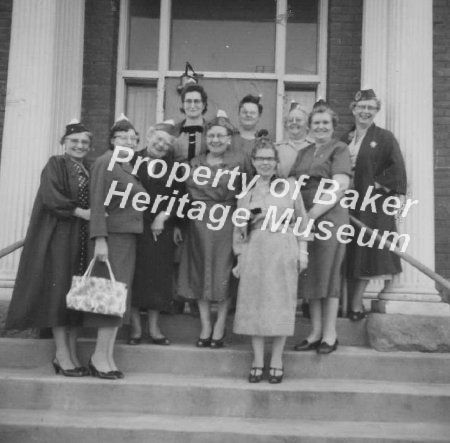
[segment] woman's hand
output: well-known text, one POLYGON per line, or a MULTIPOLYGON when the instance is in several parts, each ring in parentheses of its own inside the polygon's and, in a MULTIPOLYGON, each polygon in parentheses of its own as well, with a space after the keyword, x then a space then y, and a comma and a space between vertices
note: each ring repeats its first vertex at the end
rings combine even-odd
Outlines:
POLYGON ((307 249, 307 243, 302 241, 301 241, 299 246, 298 261, 298 271, 299 273, 306 269, 307 269, 309 259, 307 249))
POLYGON ((183 237, 181 229, 179 227, 175 227, 174 229, 173 236, 173 240, 174 242, 177 246, 183 242, 183 237))
POLYGON ((238 255, 237 258, 237 262, 236 266, 232 268, 232 273, 235 278, 239 279, 240 277, 240 271, 239 267, 240 263, 240 255, 238 255))
POLYGON ((94 257, 98 260, 102 262, 105 262, 108 258, 108 247, 107 242, 105 237, 96 237, 95 242, 94 257))
POLYGON ((82 219, 88 221, 90 220, 90 209, 84 209, 77 207, 74 211, 74 216, 82 219))
POLYGON ((163 232, 164 228, 164 224, 168 217, 162 212, 160 212, 155 218, 151 226, 151 230, 153 235, 154 240, 157 241, 157 237, 163 232))

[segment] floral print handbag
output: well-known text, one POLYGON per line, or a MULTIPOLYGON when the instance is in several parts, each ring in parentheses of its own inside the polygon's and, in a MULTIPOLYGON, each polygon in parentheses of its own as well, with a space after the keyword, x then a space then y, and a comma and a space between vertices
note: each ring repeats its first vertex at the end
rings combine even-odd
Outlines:
POLYGON ((90 263, 84 275, 82 276, 73 276, 71 287, 66 298, 67 308, 79 311, 122 317, 126 310, 127 288, 126 284, 115 280, 109 261, 105 262, 108 268, 110 279, 98 277, 92 277, 91 275, 95 262, 95 257, 90 263))

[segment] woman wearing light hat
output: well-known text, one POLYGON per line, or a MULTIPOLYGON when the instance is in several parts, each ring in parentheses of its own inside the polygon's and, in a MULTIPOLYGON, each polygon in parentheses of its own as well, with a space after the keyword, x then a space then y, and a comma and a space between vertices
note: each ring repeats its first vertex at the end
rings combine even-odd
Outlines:
POLYGON ((288 115, 285 117, 285 127, 287 134, 287 139, 275 144, 279 155, 278 174, 281 177, 288 177, 291 169, 295 161, 300 150, 314 143, 313 138, 309 136, 308 117, 308 112, 298 103, 292 100, 288 115))
MULTIPOLYGON (((179 183, 175 182, 170 186, 166 186, 174 163, 171 155, 173 148, 175 129, 173 121, 166 121, 149 128, 147 135, 147 149, 139 153, 141 157, 148 158, 148 162, 143 162, 137 171, 137 175, 150 198, 150 202, 154 202, 158 195, 168 199, 160 203, 156 212, 152 212, 152 204, 144 212, 144 232, 138 236, 136 255, 136 265, 132 291, 131 330, 129 344, 136 345, 141 344, 142 332, 140 310, 147 309, 148 316, 149 334, 151 342, 158 345, 169 345, 170 341, 161 332, 158 322, 160 312, 169 312, 171 307, 173 288, 173 258, 175 245, 174 240, 174 231, 179 230, 175 225, 175 213, 177 208, 173 208, 171 214, 166 214, 166 209, 174 191, 180 191, 179 183), (159 177, 151 177, 148 172, 148 164, 154 160, 163 160, 167 166, 166 173, 159 177)), ((155 164, 155 174, 162 170, 162 164, 155 164)))
MULTIPOLYGON (((132 173, 132 166, 128 163, 115 162, 111 170, 108 169, 114 150, 117 146, 127 147, 136 150, 138 138, 135 128, 125 116, 121 115, 110 130, 110 149, 97 159, 92 167, 90 192, 91 204, 90 236, 94 243, 94 257, 101 262, 109 260, 116 280, 125 283, 130 289, 133 278, 136 252, 136 238, 143 230, 143 214, 132 207, 132 201, 135 194, 146 191, 132 173), (103 204, 114 180, 116 183, 116 189, 123 191, 131 183, 131 190, 124 207, 121 207, 122 195, 113 195, 108 205, 103 204)), ((128 321, 129 313, 130 297, 128 297, 128 308, 124 318, 95 314, 85 314, 85 326, 98 328, 96 347, 89 363, 89 368, 92 375, 101 378, 112 379, 123 378, 124 374, 118 370, 113 357, 114 344, 119 326, 128 321)), ((105 265, 96 265, 94 271, 101 271, 104 276, 108 275, 105 265)))
MULTIPOLYGON (((384 201, 391 196, 406 193, 406 173, 404 160, 397 141, 392 133, 375 125, 373 121, 380 108, 380 101, 372 89, 365 89, 357 92, 354 101, 349 105, 355 120, 355 128, 343 138, 349 147, 354 173, 353 187, 357 192, 360 198, 355 208, 360 208, 363 199, 369 187, 373 187, 371 195, 381 195, 375 200, 376 212, 372 212, 370 204, 364 211, 353 211, 353 215, 370 228, 382 231, 396 232, 395 216, 386 214, 383 209, 384 201)), ((400 258, 386 248, 380 250, 375 243, 372 247, 359 246, 355 240, 347 247, 347 268, 349 280, 349 293, 351 302, 349 316, 352 321, 359 321, 365 317, 362 299, 366 287, 371 279, 391 280, 392 276, 402 271, 400 258)), ((366 243, 370 235, 363 239, 366 243)), ((358 232, 352 239, 358 238, 358 232)))
POLYGON ((84 160, 90 148, 92 135, 85 126, 73 119, 67 126, 61 141, 65 154, 52 156, 42 171, 40 184, 34 204, 26 237, 6 322, 6 329, 52 328, 56 349, 53 365, 56 373, 72 377, 88 375, 87 369, 81 366, 76 353, 76 326, 81 326, 81 314, 66 308, 66 295, 70 288, 73 275, 82 275, 86 269, 88 233, 88 221, 90 217, 89 200, 89 174, 84 160))
POLYGON ((217 116, 206 125, 206 134, 207 152, 191 160, 191 174, 186 183, 191 200, 203 202, 207 209, 202 218, 189 220, 187 234, 182 252, 178 285, 178 294, 184 298, 198 301, 201 323, 201 332, 196 344, 199 347, 221 348, 224 344, 226 320, 229 302, 231 270, 233 265, 233 253, 232 249, 233 227, 231 217, 236 205, 236 196, 239 191, 239 184, 237 179, 234 187, 229 185, 230 174, 219 174, 225 170, 231 171, 238 166, 240 172, 251 172, 248 160, 244 154, 231 149, 231 139, 234 128, 224 112, 219 110, 217 116), (210 210, 216 203, 231 208, 222 227, 214 230, 207 226, 211 221, 208 214, 210 210), (209 178, 204 180, 202 185, 197 184, 193 177, 196 169, 201 167, 210 171, 209 178), (213 326, 211 318, 211 302, 217 302, 217 320, 213 326), (220 177, 214 186, 215 177, 220 177))

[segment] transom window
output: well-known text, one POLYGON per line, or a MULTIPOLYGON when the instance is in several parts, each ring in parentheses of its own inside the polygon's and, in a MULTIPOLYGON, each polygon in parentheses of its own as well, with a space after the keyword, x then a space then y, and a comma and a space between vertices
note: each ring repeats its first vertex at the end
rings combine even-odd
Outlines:
POLYGON ((310 108, 318 96, 325 98, 327 0, 121 0, 121 13, 119 41, 116 113, 126 112, 141 132, 157 121, 169 118, 181 121, 180 98, 177 90, 186 62, 190 63, 201 76, 200 83, 208 93, 208 108, 207 119, 215 115, 217 109, 224 109, 232 121, 237 124, 238 104, 241 98, 247 94, 262 95, 263 112, 260 127, 268 129, 273 138, 283 138, 283 118, 292 99, 310 108))

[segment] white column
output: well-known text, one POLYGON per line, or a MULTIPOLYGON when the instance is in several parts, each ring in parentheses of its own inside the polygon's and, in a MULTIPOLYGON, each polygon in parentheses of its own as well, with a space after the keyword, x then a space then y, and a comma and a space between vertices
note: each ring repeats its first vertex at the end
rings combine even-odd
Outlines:
MULTIPOLYGON (((61 152, 59 141, 66 123, 73 117, 80 117, 81 109, 84 20, 84 0, 42 0, 38 2, 26 0, 14 0, 13 4, 5 115, 0 168, 0 218, 2 222, 0 233, 0 249, 24 237, 28 223, 42 168, 50 155, 61 152)), ((16 273, 20 251, 3 258, 0 262, 0 288, 10 287, 16 273)))
MULTIPOLYGON (((410 211, 408 216, 398 223, 399 232, 410 235, 410 241, 407 252, 434 270, 434 201, 433 178, 433 133, 432 86, 432 36, 433 30, 432 3, 428 0, 365 0, 364 7, 362 82, 371 86, 380 96, 384 110, 381 120, 385 120, 385 127, 393 132, 398 140, 405 159, 408 178, 407 198, 420 201, 410 211)), ((404 272, 393 281, 380 295, 380 301, 374 304, 382 312, 433 315, 450 315, 450 306, 441 302, 433 281, 403 261, 404 272)))

